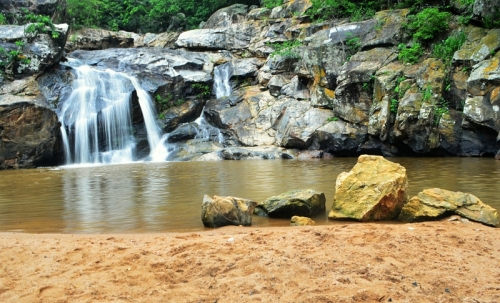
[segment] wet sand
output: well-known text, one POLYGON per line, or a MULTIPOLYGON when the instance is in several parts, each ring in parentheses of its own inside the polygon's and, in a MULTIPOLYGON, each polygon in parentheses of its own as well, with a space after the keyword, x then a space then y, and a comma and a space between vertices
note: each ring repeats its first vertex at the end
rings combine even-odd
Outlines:
POLYGON ((0 302, 257 302, 500 302, 500 230, 475 223, 441 221, 410 224, 392 224, 350 223, 326 226, 265 228, 243 227, 229 227, 194 233, 126 234, 101 234, 93 235, 0 233, 0 302))

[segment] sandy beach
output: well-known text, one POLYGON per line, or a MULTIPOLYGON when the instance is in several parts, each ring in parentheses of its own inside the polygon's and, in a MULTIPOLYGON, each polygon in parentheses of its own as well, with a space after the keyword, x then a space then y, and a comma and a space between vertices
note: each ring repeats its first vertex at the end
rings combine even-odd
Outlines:
POLYGON ((246 227, 229 227, 193 233, 124 234, 42 234, 0 233, 0 302, 256 302, 500 302, 500 230, 475 223, 444 221, 408 224, 368 223, 350 223, 324 226, 264 228, 246 227))

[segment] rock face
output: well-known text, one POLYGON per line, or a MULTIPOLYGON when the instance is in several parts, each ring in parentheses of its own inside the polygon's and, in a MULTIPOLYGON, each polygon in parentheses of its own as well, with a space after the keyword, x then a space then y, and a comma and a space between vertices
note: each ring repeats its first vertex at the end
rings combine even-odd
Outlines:
POLYGON ((62 153, 58 119, 55 113, 52 109, 38 105, 33 102, 12 102, 0 101, 0 169, 15 168, 32 168, 41 165, 56 165, 62 162, 62 153))
POLYGON ((361 221, 386 220, 394 218, 398 216, 404 204, 407 200, 407 189, 408 185, 406 173, 406 169, 400 165, 389 161, 379 156, 373 156, 363 155, 358 158, 357 163, 350 172, 343 172, 337 177, 335 198, 330 212, 328 216, 331 219, 353 219, 361 221))
POLYGON ((215 196, 211 197, 205 194, 203 201, 201 218, 205 227, 220 227, 230 225, 240 225, 247 226, 251 225, 252 219, 252 215, 257 204, 257 202, 246 199, 231 197, 225 197, 215 196))
POLYGON ((481 200, 471 194, 459 192, 454 192, 438 188, 426 189, 410 199, 408 203, 404 205, 398 220, 409 222, 432 218, 436 218, 446 213, 454 213, 471 220, 492 226, 497 226, 499 222, 497 211, 488 205, 484 204, 481 200))
POLYGON ((325 210, 325 205, 326 199, 324 194, 310 189, 303 190, 295 190, 283 193, 277 196, 274 196, 267 199, 256 207, 263 211, 270 217, 289 218, 293 216, 315 216, 325 210))
POLYGON ((294 215, 291 219, 290 226, 304 226, 315 225, 315 221, 307 217, 295 216, 294 215))

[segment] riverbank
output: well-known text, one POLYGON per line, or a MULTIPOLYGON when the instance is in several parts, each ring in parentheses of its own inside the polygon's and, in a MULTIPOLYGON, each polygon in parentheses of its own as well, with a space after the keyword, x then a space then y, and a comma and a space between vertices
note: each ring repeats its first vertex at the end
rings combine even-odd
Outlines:
POLYGON ((265 228, 246 227, 229 227, 194 233, 124 234, 100 234, 96 235, 0 233, 0 302, 336 302, 500 302, 500 230, 475 223, 461 223, 457 220, 411 224, 396 224, 350 223, 326 226, 265 228))

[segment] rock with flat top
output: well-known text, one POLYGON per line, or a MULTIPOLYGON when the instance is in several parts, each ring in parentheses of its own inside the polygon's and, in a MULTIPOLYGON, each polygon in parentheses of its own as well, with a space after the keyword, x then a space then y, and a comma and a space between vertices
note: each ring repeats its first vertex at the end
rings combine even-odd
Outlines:
POLYGON ((497 226, 499 223, 498 214, 496 210, 488 205, 483 203, 480 199, 470 193, 455 192, 437 188, 432 189, 426 189, 414 196, 410 200, 403 208, 399 217, 400 221, 411 222, 417 220, 421 220, 438 217, 446 213, 454 213, 471 220, 492 226, 497 226))
POLYGON ((311 189, 306 189, 302 190, 294 190, 283 193, 279 195, 268 198, 263 203, 258 205, 259 214, 262 214, 262 209, 269 217, 290 218, 294 216, 313 216, 318 214, 325 210, 325 205, 326 199, 324 193, 315 191, 311 189))

